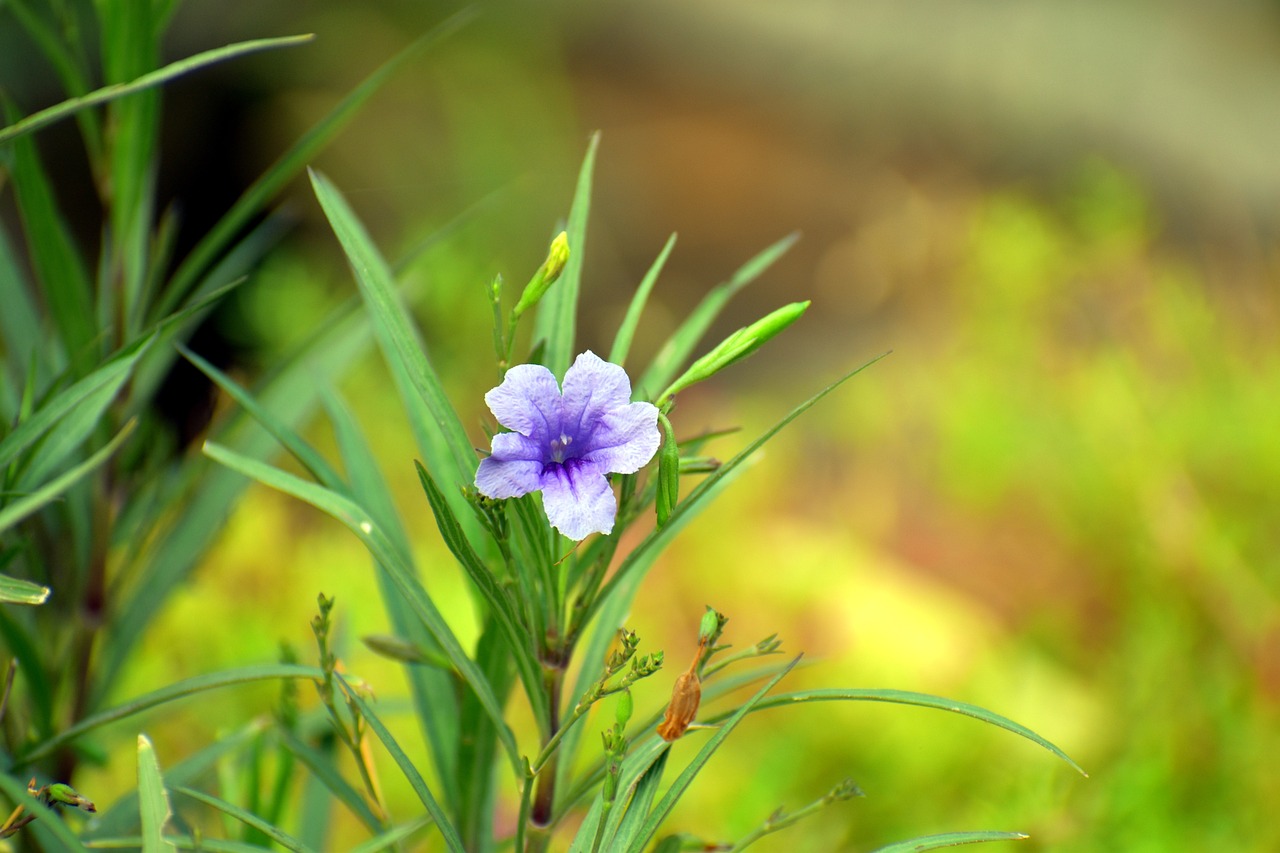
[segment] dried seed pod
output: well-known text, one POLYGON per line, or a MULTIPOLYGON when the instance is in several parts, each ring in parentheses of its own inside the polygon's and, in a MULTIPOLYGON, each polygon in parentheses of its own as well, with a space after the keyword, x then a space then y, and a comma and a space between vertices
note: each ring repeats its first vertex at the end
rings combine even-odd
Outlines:
POLYGON ((695 718, 700 702, 701 693, 700 680, 696 672, 696 657, 694 666, 677 678, 673 690, 671 701, 665 713, 664 719, 657 729, 657 733, 666 741, 671 742, 682 736, 695 718))

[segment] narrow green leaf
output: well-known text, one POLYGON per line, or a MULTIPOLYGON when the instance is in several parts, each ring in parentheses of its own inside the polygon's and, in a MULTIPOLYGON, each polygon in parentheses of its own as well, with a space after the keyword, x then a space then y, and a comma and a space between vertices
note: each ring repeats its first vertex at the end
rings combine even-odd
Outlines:
POLYGON ((205 804, 264 834, 277 844, 295 853, 312 853, 310 849, 295 837, 247 810, 212 795, 187 787, 176 787, 175 792, 205 804))
POLYGON ((704 509, 710 498, 720 490, 721 484, 778 432, 838 387, 885 356, 887 352, 872 359, 838 379, 790 411, 787 415, 696 486, 673 510, 667 524, 647 536, 623 561, 601 591, 588 614, 588 618, 606 602, 617 589, 627 582, 633 572, 644 573, 652 563, 653 558, 682 527, 685 523, 704 509))
POLYGON ((414 421, 428 469, 451 490, 471 481, 476 466, 475 453, 458 418, 426 356, 423 344, 396 287, 389 268, 363 227, 337 189, 323 176, 312 171, 311 176, 316 195, 343 247, 373 321, 375 332, 387 361, 411 387, 400 387, 401 396, 409 413, 422 412, 430 419, 425 423, 414 421))
POLYGON ((429 818, 424 816, 405 824, 390 829, 350 849, 349 853, 377 853, 389 849, 399 849, 399 843, 430 826, 434 822, 429 818))
MULTIPOLYGON (((422 649, 445 666, 442 670, 416 666, 405 669, 418 721, 424 733, 439 779, 455 779, 460 730, 459 709, 452 666, 437 643, 407 603, 387 568, 375 559, 379 591, 396 637, 422 649)), ((349 410, 332 394, 325 393, 325 402, 344 467, 348 475, 352 497, 373 516, 400 554, 405 565, 414 566, 412 548, 393 498, 365 439, 349 410)), ((457 791, 450 785, 445 792, 446 803, 452 804, 457 791)))
POLYGON ((795 243, 799 235, 794 233, 770 246, 743 265, 729 280, 712 289, 695 308, 660 350, 648 369, 634 385, 648 395, 655 395, 668 386, 681 368, 689 359, 694 349, 728 302, 740 291, 762 274, 795 243))
POLYGON ((472 16, 472 11, 464 10, 453 15, 409 45, 368 76, 302 136, 251 185, 181 263, 152 316, 164 316, 180 304, 207 269, 253 218, 295 177, 317 156, 376 91, 397 71, 421 50, 452 34, 472 16))
POLYGON ((4 343, 4 363, 8 373, 9 387, 16 388, 30 372, 29 364, 33 363, 37 366, 36 378, 42 380, 44 376, 47 342, 44 334, 35 296, 17 259, 6 228, 0 222, 0 304, 5 308, 0 313, 0 338, 4 343))
POLYGON ((190 697, 210 690, 259 681, 292 678, 317 680, 323 678, 323 672, 315 667, 287 664, 266 664, 239 668, 185 679, 135 698, 120 705, 87 717, 21 753, 14 760, 14 765, 30 765, 86 733, 166 703, 190 697))
POLYGON ((656 758, 626 790, 625 795, 613 808, 605 835, 603 850, 610 850, 629 845, 639 834, 654 802, 670 752, 665 743, 656 758))
POLYGON ((50 588, 24 580, 0 574, 0 604, 11 603, 31 605, 40 605, 46 601, 50 593, 50 588))
MULTIPOLYGON (((918 706, 969 716, 1023 737, 1049 751, 1069 765, 1083 776, 1089 775, 1079 765, 1054 744, 1031 730, 1005 717, 975 705, 930 695, 906 691, 886 689, 855 689, 829 688, 783 694, 766 699, 757 706, 756 710, 825 701, 866 701, 918 706)), ((724 716, 708 719, 712 724, 724 716)))
POLYGON ((648 298, 676 242, 676 234, 672 233, 655 261, 642 280, 630 303, 624 319, 617 332, 610 351, 609 362, 624 366, 637 327, 648 298))
POLYGON ((489 607, 490 611, 497 619, 501 632, 535 713, 540 729, 546 733, 549 729, 550 710, 547 706, 544 688, 528 627, 523 624, 508 595, 488 568, 471 547, 438 486, 424 467, 415 461, 420 480, 443 539, 489 607))
POLYGON ((586 155, 580 170, 566 230, 571 254, 558 282, 545 296, 537 312, 534 331, 535 349, 540 341, 544 348, 542 361, 558 378, 563 376, 575 354, 576 314, 581 284, 593 173, 600 135, 598 131, 591 136, 586 155))
POLYGON ((246 41, 199 53, 127 82, 108 85, 82 96, 63 101, 12 123, 0 130, 0 144, 15 140, 57 121, 69 117, 82 110, 161 85, 175 78, 215 63, 258 51, 302 44, 311 41, 314 35, 302 35, 246 41))
POLYGON ((873 853, 915 853, 949 847, 992 841, 1015 841, 1030 838, 1026 834, 1015 832, 983 831, 955 832, 921 837, 905 841, 898 842, 877 848, 873 853))
POLYGON ((96 353, 90 351, 90 346, 97 338, 90 277, 79 249, 58 207, 50 181, 32 140, 20 139, 13 144, 12 180, 32 265, 40 285, 40 289, 68 359, 82 373, 97 360, 96 353))
POLYGON ((167 792, 153 745, 146 735, 139 734, 137 741, 137 769, 142 853, 161 853, 174 847, 164 840, 163 831, 172 814, 167 792))
POLYGON ((136 422, 130 420, 109 442, 83 462, 58 476, 0 510, 0 533, 55 499, 86 475, 104 463, 120 446, 132 430, 136 422))
POLYGON ((299 759, 311 772, 327 790, 370 830, 375 832, 381 829, 381 822, 368 806, 363 795, 344 779, 334 762, 332 757, 313 748, 287 729, 281 728, 276 732, 283 746, 299 759))
POLYGON ((640 853, 653 837, 698 773, 736 726, 799 661, 798 656, 741 706, 722 722, 693 759, 673 782, 641 827, 623 849, 631 853, 640 853))
POLYGON ((206 443, 205 452, 209 457, 272 488, 311 504, 346 525, 385 567, 412 607, 475 694, 494 723, 514 769, 519 772, 520 758, 513 734, 505 722, 500 703, 482 674, 465 652, 440 612, 383 532, 364 510, 345 497, 258 461, 250 459, 218 445, 206 443))
MULTIPOLYGON (((102 413, 128 379, 147 345, 148 341, 142 341, 130 347, 78 381, 53 396, 0 442, 0 468, 7 466, 24 450, 58 426, 58 442, 60 446, 74 448, 99 421, 102 413), (76 436, 76 441, 69 441, 68 436, 76 436), (60 422, 63 417, 75 412, 64 421, 60 422)), ((61 456, 46 451, 46 457, 54 464, 61 460, 61 456)))
POLYGON ((260 404, 244 388, 204 359, 180 343, 175 345, 179 352, 224 391, 256 420, 298 461, 317 482, 332 490, 343 491, 344 487, 341 479, 320 454, 279 418, 260 404))
POLYGON ((337 676, 343 683, 346 693, 359 708, 362 715, 398 766, 438 827, 449 850, 455 853, 465 853, 465 849, 457 832, 444 813, 419 772, 388 730, 365 700, 349 686, 341 676, 337 676))

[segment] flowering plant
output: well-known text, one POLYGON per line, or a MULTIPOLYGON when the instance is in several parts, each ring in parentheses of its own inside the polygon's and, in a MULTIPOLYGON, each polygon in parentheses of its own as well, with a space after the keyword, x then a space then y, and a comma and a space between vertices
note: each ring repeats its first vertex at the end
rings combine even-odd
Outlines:
MULTIPOLYGON (((964 703, 903 691, 852 689, 769 694, 799 659, 770 663, 729 678, 726 666, 779 653, 781 642, 772 636, 729 656, 720 642, 728 617, 707 608, 694 661, 674 682, 670 704, 636 720, 630 688, 663 670, 663 652, 639 653, 640 639, 624 625, 637 589, 658 552, 728 484, 741 465, 783 427, 862 368, 853 371, 816 394, 722 465, 701 454, 709 435, 678 439, 672 420, 676 394, 741 360, 802 316, 808 303, 791 304, 732 334, 680 372, 725 301, 787 249, 789 239, 766 250, 696 308, 638 380, 639 401, 624 366, 644 304, 673 244, 670 240, 638 289, 606 360, 589 351, 575 355, 574 334, 595 141, 582 170, 568 225, 510 313, 504 311, 500 278, 490 290, 500 383, 484 396, 500 428, 480 461, 422 348, 385 263, 337 189, 318 173, 311 176, 315 191, 348 257, 420 443, 419 476, 440 533, 473 587, 483 625, 477 647, 466 650, 412 568, 406 535, 367 476, 343 482, 295 434, 276 433, 317 480, 312 483, 218 445, 206 445, 208 456, 332 514, 364 541, 377 563, 394 636, 376 639, 374 648, 406 663, 419 718, 427 734, 437 787, 428 786, 359 689, 337 671, 322 642, 328 708, 359 762, 363 737, 374 735, 399 763, 449 850, 487 851, 508 843, 520 852, 545 850, 561 835, 572 851, 641 851, 653 843, 674 805, 745 715, 779 705, 838 699, 912 704, 965 714, 1027 737, 1071 763, 1057 747, 1009 719, 964 703), (699 751, 659 796, 672 742, 697 729, 708 732, 699 751), (517 683, 537 731, 523 745, 504 710, 517 683), (495 839, 493 805, 504 793, 518 798, 518 814, 509 837, 495 839), (511 365, 522 316, 536 308, 530 363, 511 365), (738 706, 706 713, 702 705, 747 684, 757 690, 738 706), (603 753, 580 770, 586 729, 602 729, 603 753), (635 525, 650 529, 628 553, 619 553, 623 533, 635 525), (610 694, 618 697, 611 724, 602 724, 595 708, 610 694), (493 762, 509 766, 509 783, 491 771, 493 762), (681 477, 703 476, 694 488, 681 492, 681 477)), ((732 847, 698 847, 735 850, 826 805, 861 793, 847 779, 814 804, 793 813, 776 813, 732 847)), ((883 849, 928 849, 946 844, 1022 837, 1007 832, 938 835, 883 849)), ((658 840, 658 851, 687 849, 688 836, 658 840)), ((224 377, 210 374, 241 400, 249 399, 224 377)), ((323 600, 318 635, 326 631, 330 602, 323 600)), ((347 441, 349 468, 361 454, 347 441)))

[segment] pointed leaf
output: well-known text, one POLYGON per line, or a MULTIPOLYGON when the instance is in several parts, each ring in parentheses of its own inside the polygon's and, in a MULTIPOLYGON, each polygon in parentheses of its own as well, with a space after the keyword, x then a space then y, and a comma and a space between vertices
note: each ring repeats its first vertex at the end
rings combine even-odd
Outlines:
POLYGON ((449 850, 455 853, 465 853, 465 849, 457 832, 451 824, 418 771, 385 726, 363 698, 351 688, 341 676, 336 676, 342 681, 346 693, 359 708, 362 715, 375 735, 379 738, 411 785, 428 812, 435 821, 449 850))
POLYGON ((50 588, 24 580, 0 574, 0 604, 13 603, 31 605, 40 605, 46 601, 50 593, 50 588))
POLYGON ((172 813, 164 782, 152 742, 144 735, 139 735, 137 741, 137 768, 141 833, 141 845, 143 853, 161 853, 173 849, 173 845, 164 839, 163 830, 172 813))
POLYGON ((978 831, 976 832, 957 832, 926 836, 899 842, 877 848, 873 853, 915 853, 943 848, 990 841, 1023 840, 1029 838, 1026 834, 1014 832, 978 831))
MULTIPOLYGON (((778 707, 787 707, 805 703, 825 701, 866 701, 918 706, 946 711, 972 717, 1023 737, 1049 751, 1069 765, 1083 776, 1089 775, 1060 748, 1033 731, 1003 716, 972 704, 914 692, 886 689, 854 689, 830 688, 782 694, 767 699, 758 704, 755 710, 778 707)), ((708 720, 713 723, 725 715, 721 715, 708 720)))
POLYGON ((673 782, 641 827, 623 848, 630 853, 640 853, 653 837, 695 777, 736 726, 799 661, 799 656, 768 682, 721 724, 702 747, 690 763, 673 782))
POLYGON ((130 82, 108 85, 87 94, 61 102, 17 121, 0 130, 0 144, 20 138, 50 124, 73 115, 79 111, 161 85, 175 78, 208 65, 258 51, 301 44, 311 41, 314 35, 302 35, 246 41, 199 53, 138 77, 130 82))
POLYGON ((571 254, 558 282, 546 295, 538 309, 535 324, 535 345, 540 341, 544 347, 542 363, 558 377, 562 377, 575 355, 575 332, 577 307, 581 283, 594 163, 600 136, 599 132, 592 135, 580 172, 566 230, 571 254))
POLYGON ((175 792, 203 803, 231 817, 249 827, 259 830, 277 844, 295 853, 313 853, 310 849, 299 840, 281 829, 249 811, 212 795, 187 787, 177 787, 175 792))
POLYGON ((658 256, 642 280, 629 306, 625 316, 615 336, 608 361, 615 364, 624 365, 638 324, 649 295, 667 260, 676 243, 676 235, 674 232, 668 239, 658 256))
POLYGON ((643 393, 654 396, 669 385, 683 365, 687 363, 694 349, 728 302, 741 290, 760 276, 797 241, 799 235, 793 233, 770 246, 743 265, 728 281, 719 285, 707 294, 660 350, 651 365, 634 386, 643 393))

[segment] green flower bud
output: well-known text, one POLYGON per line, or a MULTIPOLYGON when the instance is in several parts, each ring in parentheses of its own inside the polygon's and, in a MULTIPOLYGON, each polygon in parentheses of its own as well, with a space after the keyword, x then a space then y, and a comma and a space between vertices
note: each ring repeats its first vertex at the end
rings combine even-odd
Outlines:
POLYGON ((806 301, 789 304, 778 309, 758 321, 731 334, 710 352, 700 358, 669 386, 655 402, 660 407, 675 394, 696 383, 704 380, 732 364, 745 358, 804 314, 810 303, 806 301))
POLYGON ((721 627, 721 623, 722 615, 709 606, 700 621, 699 636, 699 642, 704 645, 711 641, 714 636, 718 633, 721 627))
POLYGON ((679 450, 671 423, 664 414, 659 413, 658 421, 662 434, 662 444, 659 453, 659 467, 655 508, 658 528, 662 528, 667 522, 679 499, 679 476, 680 470, 679 450))
POLYGON ((560 277, 569 258, 570 250, 566 232, 561 232, 551 243, 547 258, 524 289, 513 311, 513 320, 517 318, 536 305, 555 281, 560 277))
POLYGON ((615 711, 615 719, 620 729, 625 727, 632 715, 634 706, 631 691, 628 689, 623 691, 619 694, 615 711))

